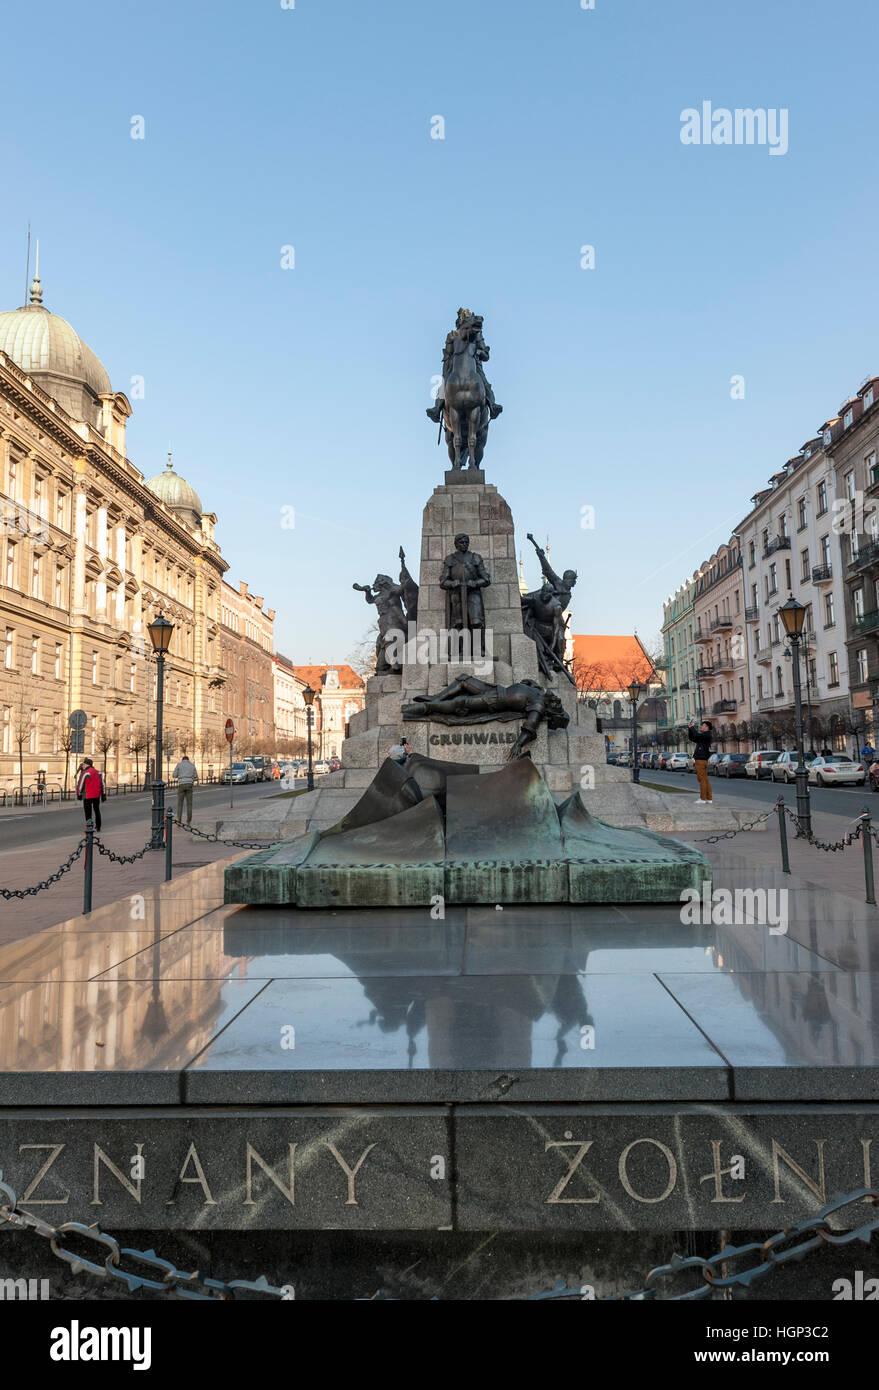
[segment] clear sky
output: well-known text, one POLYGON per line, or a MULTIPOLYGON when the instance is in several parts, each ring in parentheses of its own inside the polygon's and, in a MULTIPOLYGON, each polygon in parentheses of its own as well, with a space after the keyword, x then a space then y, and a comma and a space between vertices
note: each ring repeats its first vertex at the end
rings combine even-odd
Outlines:
POLYGON ((512 506, 522 549, 527 529, 550 542, 555 566, 579 569, 572 621, 576 632, 658 632, 663 598, 730 533, 754 493, 879 362, 872 267, 879 214, 874 149, 878 10, 875 0, 595 0, 591 11, 575 0, 299 0, 288 10, 277 0, 153 0, 147 5, 47 3, 4 14, 0 308, 24 302, 27 218, 40 241, 44 304, 70 321, 129 396, 134 375, 146 383, 128 430, 129 454, 147 476, 161 469, 170 439, 178 468, 219 518, 217 535, 231 570, 276 607, 276 646, 298 662, 345 660, 371 616, 351 585, 394 570, 400 543, 417 563, 422 507, 446 464, 425 410, 445 335, 462 303, 484 315, 490 377, 505 414, 491 427, 485 470, 512 506), (789 152, 772 156, 767 145, 683 145, 681 111, 702 105, 788 110, 789 152), (595 246, 595 269, 581 269, 581 246, 595 246), (744 376, 745 399, 730 399, 732 376, 744 376), (595 507, 595 529, 581 528, 582 507, 595 507), (131 139, 132 117, 143 116, 145 139, 131 139), (445 139, 431 139, 433 116, 444 118, 445 139), (282 269, 282 247, 294 246, 294 269, 282 269))

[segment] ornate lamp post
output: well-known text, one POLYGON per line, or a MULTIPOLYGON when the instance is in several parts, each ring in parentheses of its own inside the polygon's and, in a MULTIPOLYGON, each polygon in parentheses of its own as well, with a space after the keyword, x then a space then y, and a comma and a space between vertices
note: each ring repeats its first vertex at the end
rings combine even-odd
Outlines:
POLYGON ((158 778, 153 781, 152 794, 152 822, 150 848, 158 850, 164 848, 164 800, 165 784, 163 778, 163 699, 165 657, 169 648, 175 626, 160 613, 147 627, 156 657, 157 671, 156 716, 156 742, 158 778))
POLYGON ((638 761, 637 716, 637 702, 642 697, 644 689, 634 676, 626 689, 632 705, 632 780, 636 783, 640 783, 640 772, 638 761))
POLYGON ((800 670, 800 646, 806 609, 790 595, 788 600, 779 610, 786 632, 791 644, 795 702, 797 754, 797 769, 795 774, 797 811, 800 833, 807 836, 811 834, 811 810, 807 768, 805 764, 803 717, 800 670))
POLYGON ((312 737, 313 707, 317 692, 307 684, 302 693, 306 707, 307 729, 308 770, 307 775, 307 787, 309 791, 314 791, 313 760, 312 737))

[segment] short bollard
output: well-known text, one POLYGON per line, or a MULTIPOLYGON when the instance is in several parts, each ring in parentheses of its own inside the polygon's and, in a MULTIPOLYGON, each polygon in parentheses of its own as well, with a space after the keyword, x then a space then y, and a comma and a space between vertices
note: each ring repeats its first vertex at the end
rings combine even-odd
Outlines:
POLYGON ((93 852, 94 842, 94 825, 92 820, 86 821, 85 832, 84 875, 83 896, 83 914, 91 913, 92 907, 93 852))
POLYGON ((174 812, 170 809, 165 811, 165 882, 170 881, 172 877, 172 856, 174 812))
POLYGON ((790 868, 785 813, 785 807, 783 798, 779 796, 776 803, 776 810, 778 818, 782 864, 783 873, 790 874, 790 868))
POLYGON ((868 810, 864 809, 860 816, 861 830, 861 837, 863 842, 866 902, 872 905, 876 905, 872 851, 871 817, 868 810))

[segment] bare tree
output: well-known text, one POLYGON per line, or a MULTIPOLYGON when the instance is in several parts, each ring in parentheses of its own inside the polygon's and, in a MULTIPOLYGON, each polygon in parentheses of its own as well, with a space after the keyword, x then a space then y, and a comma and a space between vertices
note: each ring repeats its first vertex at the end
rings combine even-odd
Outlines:
POLYGON ((378 623, 376 619, 367 629, 346 660, 353 670, 364 679, 374 674, 376 667, 376 651, 375 646, 378 633, 378 623))
POLYGON ((11 711, 13 744, 17 748, 19 769, 19 798, 23 803, 23 757, 25 744, 29 745, 31 734, 31 704, 32 690, 30 684, 24 679, 20 679, 16 684, 11 711))
POLYGON ((145 723, 136 724, 129 737, 129 753, 134 755, 136 766, 135 782, 138 787, 140 785, 139 766, 139 761, 141 753, 145 754, 149 746, 149 731, 145 723))
POLYGON ((95 727, 95 747, 101 758, 102 764, 101 772, 106 785, 106 767, 107 755, 116 745, 116 734, 114 725, 105 718, 95 727))

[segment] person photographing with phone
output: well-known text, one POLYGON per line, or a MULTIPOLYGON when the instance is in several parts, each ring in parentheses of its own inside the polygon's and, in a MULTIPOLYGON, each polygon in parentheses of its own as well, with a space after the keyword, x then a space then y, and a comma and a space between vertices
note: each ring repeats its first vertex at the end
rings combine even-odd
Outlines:
POLYGON ((698 804, 710 804, 712 800, 712 791, 707 772, 707 767, 713 736, 713 727, 710 721, 702 720, 698 729, 692 723, 688 728, 688 737, 695 743, 694 754, 694 767, 699 783, 700 795, 697 799, 698 804))

